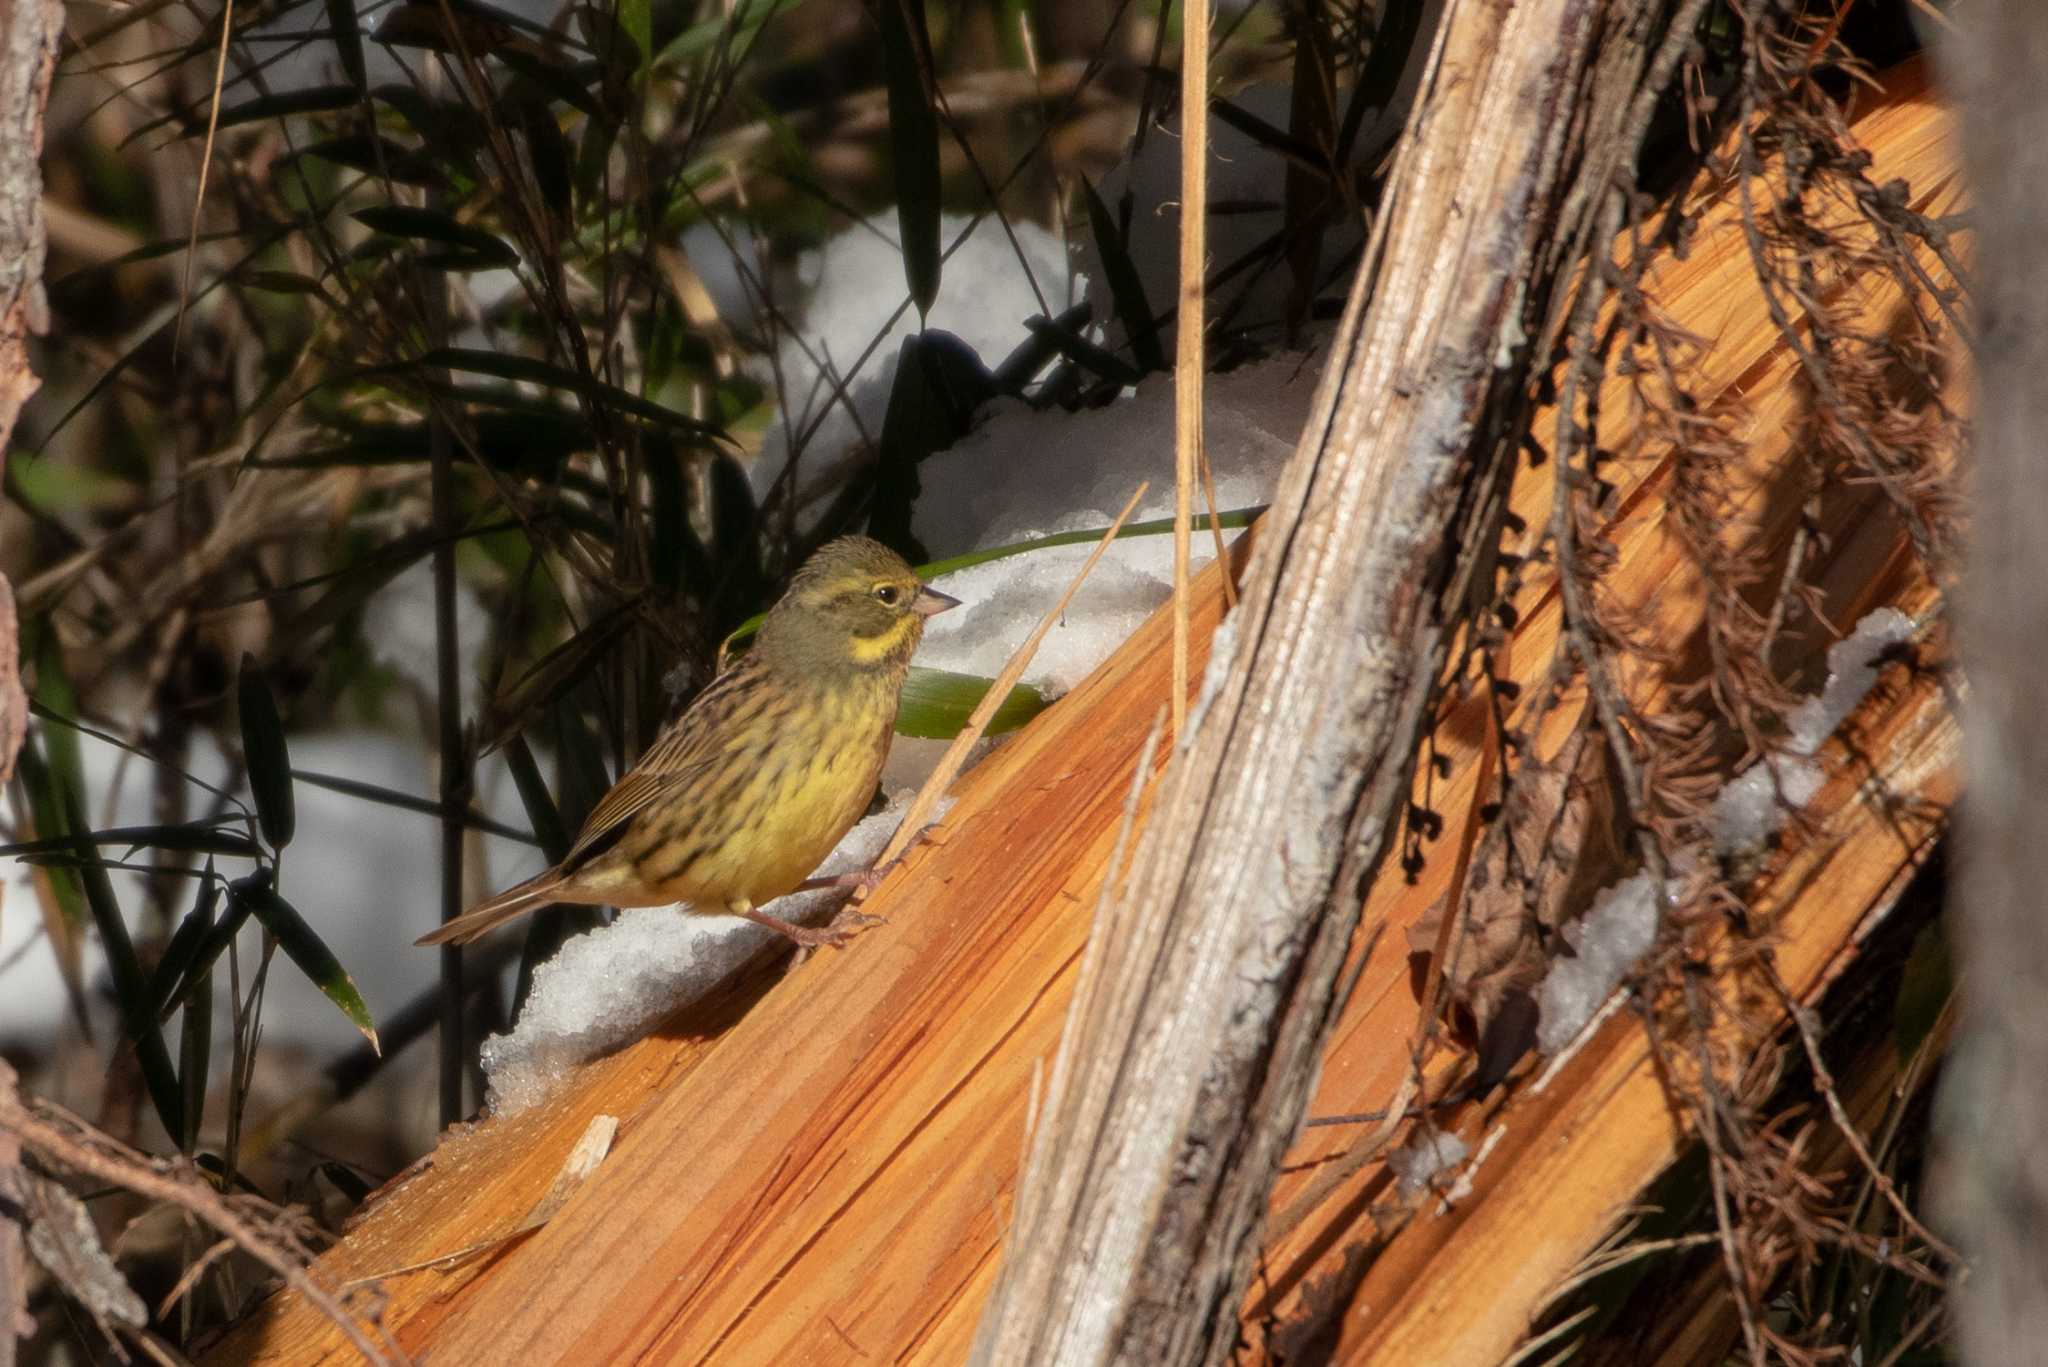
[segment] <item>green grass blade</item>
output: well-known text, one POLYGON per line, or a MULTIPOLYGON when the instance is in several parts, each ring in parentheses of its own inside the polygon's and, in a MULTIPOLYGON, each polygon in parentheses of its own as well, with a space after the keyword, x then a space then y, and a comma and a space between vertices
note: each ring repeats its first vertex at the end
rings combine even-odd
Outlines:
MULTIPOLYGON (((47 870, 43 884, 49 891, 48 900, 37 898, 44 926, 72 1011, 84 1037, 89 1041, 94 1037, 82 970, 82 945, 89 914, 79 881, 62 869, 47 870)), ((29 800, 31 817, 37 832, 62 833, 67 827, 62 789, 43 757, 41 746, 33 736, 17 756, 17 775, 29 800)))
MULTIPOLYGON (((1092 544, 1101 539, 1106 528, 1060 533, 976 551, 932 562, 918 568, 920 576, 928 580, 980 565, 1031 552, 1065 545, 1092 544)), ((1215 525, 1227 530, 1246 527, 1265 510, 1265 505, 1253 505, 1225 511, 1215 516, 1215 525)), ((1171 534, 1174 520, 1168 518, 1130 524, 1119 530, 1115 539, 1171 534)), ((1208 514, 1196 514, 1192 521, 1193 530, 1206 531, 1211 524, 1208 514)))
MULTIPOLYGON (((1100 541, 1107 528, 1059 533, 971 552, 917 566, 918 575, 927 581, 972 567, 1044 549, 1100 541)), ((1253 505, 1217 514, 1214 524, 1224 529, 1244 528, 1265 510, 1266 505, 1253 505)), ((1127 525, 1119 530, 1115 539, 1170 534, 1173 529, 1173 519, 1160 519, 1127 525)), ((721 654, 726 654, 755 635, 766 614, 756 614, 736 627, 721 644, 721 654)), ((1192 521, 1193 530, 1204 531, 1211 526, 1208 514, 1196 514, 1192 521)))

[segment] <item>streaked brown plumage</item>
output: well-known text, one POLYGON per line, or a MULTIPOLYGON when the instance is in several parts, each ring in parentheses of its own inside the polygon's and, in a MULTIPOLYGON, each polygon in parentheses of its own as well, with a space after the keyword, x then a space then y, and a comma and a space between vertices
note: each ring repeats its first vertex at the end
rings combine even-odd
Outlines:
POLYGON ((745 916, 805 944, 839 943, 845 931, 795 926, 756 909, 800 885, 866 809, 888 752, 900 693, 926 618, 956 604, 925 586, 899 556, 867 537, 846 537, 824 546, 807 561, 768 614, 752 649, 722 673, 675 719, 595 807, 562 863, 481 903, 418 941, 464 943, 509 920, 551 902, 636 907, 688 902, 745 916))

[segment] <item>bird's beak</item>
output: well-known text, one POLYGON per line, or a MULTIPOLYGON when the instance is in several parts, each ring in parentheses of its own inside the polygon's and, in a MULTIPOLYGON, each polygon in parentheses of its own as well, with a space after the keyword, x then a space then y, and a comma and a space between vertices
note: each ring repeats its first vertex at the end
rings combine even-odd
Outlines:
POLYGON ((911 606, 913 612, 922 617, 928 618, 960 605, 960 600, 934 590, 928 586, 923 586, 915 598, 911 606))

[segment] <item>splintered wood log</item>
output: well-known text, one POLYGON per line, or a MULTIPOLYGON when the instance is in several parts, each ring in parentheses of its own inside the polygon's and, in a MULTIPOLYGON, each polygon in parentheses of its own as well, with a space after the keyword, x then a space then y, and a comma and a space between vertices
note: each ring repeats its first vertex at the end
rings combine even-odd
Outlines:
MULTIPOLYGON (((1127 805, 1145 820, 1169 746, 1136 771, 1171 690, 1171 620, 1159 615, 1094 676, 969 773, 940 829, 869 901, 889 924, 784 976, 760 972, 617 1055, 574 1072, 549 1104, 451 1131, 427 1162, 383 1191, 315 1270, 327 1286, 352 1286, 404 1353, 439 1362, 965 1362, 1003 1262, 1021 1165, 1044 1094, 1127 805), (618 1119, 612 1150, 538 1228, 524 1229, 595 1116, 618 1119)), ((1273 1192, 1255 1283, 1240 1310, 1243 1358, 1490 1364, 1512 1350, 1556 1287, 1691 1138, 1669 1104, 1639 1021, 1624 1010, 1604 1021, 1555 1067, 1524 1070, 1491 1102, 1438 1117, 1478 1154, 1441 1193, 1399 1202, 1380 1148, 1350 1128, 1305 1130, 1273 1192)), ((1955 729, 1934 671, 1895 666, 1824 754, 1831 777, 1758 874, 1749 903, 1776 931, 1777 969, 1801 1002, 1853 965, 1864 925, 1884 911, 1927 850, 1955 797, 1955 729)), ((1466 696, 1440 708, 1428 802, 1449 824, 1413 882, 1391 862, 1366 891, 1353 988, 1331 1036, 1310 1115, 1384 1108, 1407 1094, 1419 1014, 1406 932, 1449 887, 1461 823, 1477 818, 1486 699, 1466 696)), ((1802 507, 1770 492, 1808 425, 1795 363, 1763 307, 1732 209, 1709 211, 1687 261, 1662 264, 1651 282, 1662 311, 1705 341, 1696 380, 1747 403, 1755 488, 1743 533, 1780 562, 1796 533, 1802 507)), ((1616 592, 1635 597, 1675 647, 1664 690, 1696 679, 1703 596, 1663 514, 1676 462, 1653 451, 1612 468, 1616 592)), ((1843 626, 1878 605, 1932 617, 1940 606, 1899 521, 1876 490, 1851 487, 1820 498, 1810 576, 1843 626)), ((1902 178, 1925 213, 1944 213, 1958 198, 1946 123, 1918 67, 1895 72, 1856 125, 1879 183, 1902 178)), ((209 1356, 212 1363, 351 1361, 337 1329, 296 1297, 281 1294, 255 1309, 209 1356)), ((1502 676, 1532 687, 1560 630, 1555 582, 1526 577, 1502 676)), ((1220 612, 1220 565, 1195 585, 1192 676, 1199 678, 1220 612)), ((1894 284, 1875 278, 1830 282, 1836 304, 1881 319, 1899 302, 1894 284)), ((1518 470, 1510 505, 1532 529, 1545 521, 1552 470, 1518 470)), ((1575 725, 1578 701, 1556 711, 1532 747, 1547 755, 1575 725)), ((1626 411, 1622 381, 1609 380, 1608 411, 1626 411)))
MULTIPOLYGON (((1455 1208, 1410 1223, 1366 1259, 1378 1232, 1366 1215, 1377 1202, 1392 1205, 1393 1176, 1381 1161, 1363 1166, 1303 1217, 1295 1203, 1359 1138, 1340 1129, 1307 1130, 1276 1189, 1260 1279, 1243 1310, 1253 1341, 1339 1343, 1344 1361, 1490 1363, 1505 1357, 1547 1297, 1691 1138, 1675 1120, 1640 1022, 1626 1015, 1609 1021, 1555 1076, 1513 1091, 1502 1106, 1443 1123, 1485 1156, 1457 1180, 1455 1208)), ((1882 913, 1943 828, 1955 795, 1956 727, 1932 667, 1908 681, 1892 673, 1831 749, 1833 776, 1750 894, 1751 908, 1778 931, 1777 966, 1797 997, 1808 1002, 1852 960, 1866 919, 1882 913)), ((1693 377, 1705 399, 1718 390, 1740 396, 1749 410, 1750 536, 1779 564, 1804 511, 1772 478, 1809 434, 1809 395, 1759 296, 1733 204, 1707 213, 1688 259, 1659 266, 1646 288, 1685 329, 1711 340, 1693 377)), ((1407 972, 1407 930, 1448 888, 1452 860, 1430 859, 1411 886, 1396 869, 1383 873, 1369 895, 1364 925, 1383 928, 1329 1047, 1312 1115, 1372 1111, 1399 1097, 1419 1014, 1407 972)), ((1906 531, 1876 489, 1861 485, 1825 491, 1812 541, 1828 548, 1809 573, 1824 595, 1824 617, 1846 630, 1867 612, 1890 605, 1918 619, 1937 616, 1941 597, 1921 572, 1906 531)), ((1608 532, 1621 557, 1612 585, 1657 615, 1659 640, 1696 644, 1706 603, 1663 504, 1677 461, 1669 451, 1618 474, 1617 517, 1608 532)), ((1905 180, 1917 210, 1938 218, 1960 205, 1952 126, 1918 62, 1886 74, 1883 95, 1855 124, 1877 183, 1905 180)), ((1416 798, 1461 820, 1473 808, 1485 699, 1468 698, 1436 736, 1449 765, 1416 798)), ((1511 676, 1524 684, 1550 655, 1562 610, 1554 582, 1532 581, 1519 600, 1511 676)), ((1898 289, 1874 275, 1833 283, 1833 301, 1870 326, 1900 305, 1898 289)), ((1512 506, 1534 526, 1549 503, 1549 482, 1540 469, 1517 483, 1512 506)), ((1533 748, 1547 758, 1576 726, 1583 700, 1552 713, 1533 748)), ((1702 661, 1678 658, 1663 686, 1679 689, 1701 677, 1702 661)), ((1610 380, 1606 411, 1625 412, 1626 384, 1610 380)), ((1942 661, 1943 634, 1922 651, 1929 667, 1942 661)), ((1783 1018, 1772 1003, 1757 1004, 1765 1020, 1783 1018)))

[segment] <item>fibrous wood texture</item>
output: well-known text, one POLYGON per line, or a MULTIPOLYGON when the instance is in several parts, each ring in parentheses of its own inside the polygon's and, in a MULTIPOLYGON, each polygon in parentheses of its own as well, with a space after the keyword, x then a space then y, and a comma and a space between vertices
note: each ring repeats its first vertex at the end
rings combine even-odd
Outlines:
MULTIPOLYGON (((1088 682, 970 774, 940 832, 872 901, 891 924, 771 985, 761 982, 577 1075, 552 1105, 446 1137, 429 1166, 386 1193, 318 1269, 330 1284, 380 1276, 384 1321, 404 1350, 441 1361, 962 1362, 995 1282, 1036 1097, 1042 1098, 1139 753, 1170 688, 1170 625, 1158 618, 1088 682), (488 1252, 429 1270, 390 1274, 518 1227, 597 1113, 620 1117, 617 1147, 547 1225, 488 1252)), ((1382 1162, 1362 1166, 1305 1212, 1294 1206, 1357 1131, 1313 1129, 1290 1151, 1250 1294, 1238 1310, 1248 1355, 1403 1363, 1493 1363, 1513 1348, 1550 1292, 1689 1139, 1667 1102, 1639 1025, 1624 1012, 1608 1020, 1550 1077, 1521 1076, 1493 1104, 1441 1117, 1480 1152, 1446 1208, 1433 1200, 1380 1231, 1371 1218, 1393 1186, 1382 1162)), ((1854 960, 1860 926, 1885 907, 1925 850, 1954 795, 1955 731, 1935 677, 1894 668, 1827 755, 1833 776, 1761 875, 1750 902, 1776 923, 1780 972, 1802 1000, 1854 960)), ((1757 488, 1751 533, 1766 549, 1789 541, 1801 509, 1769 498, 1770 477, 1806 428, 1796 368, 1757 298, 1731 212, 1708 214, 1689 258, 1652 281, 1663 310, 1705 339, 1703 382, 1749 403, 1757 488)), ((1311 1114, 1380 1108, 1402 1091, 1418 1019, 1404 933, 1445 890, 1450 860, 1432 855, 1413 884, 1392 867, 1365 893, 1358 982, 1332 1032, 1311 1114)), ((1902 530, 1874 490, 1845 488, 1822 499, 1819 581, 1834 622, 1889 603, 1919 614, 1936 605, 1902 530)), ((1674 466, 1654 453, 1613 470, 1618 581, 1682 641, 1693 637, 1703 608, 1662 514, 1674 466)), ((1917 70, 1888 76, 1886 98, 1857 122, 1878 182, 1903 178, 1917 207, 1940 213, 1957 198, 1945 124, 1917 70)), ((253 1314, 212 1356, 217 1362, 346 1360, 340 1335, 301 1302, 281 1297, 253 1314)), ((1429 801, 1457 822, 1475 811, 1480 699, 1449 703, 1437 729, 1447 759, 1429 801)), ((1527 682, 1546 664, 1559 625, 1555 586, 1536 574, 1525 582, 1506 675, 1527 682)), ((1518 472, 1510 506, 1533 528, 1550 502, 1549 467, 1518 472)), ((1196 586, 1196 673, 1220 609, 1214 570, 1196 586)), ((1885 280, 1841 282, 1841 298, 1879 319, 1896 303, 1885 280)), ((1535 741, 1539 752, 1572 723, 1568 706, 1535 741)))
POLYGON ((43 278, 45 235, 40 207, 42 184, 39 161, 42 149, 44 112, 63 28, 63 7, 55 0, 10 0, 0 7, 0 143, 0 460, 4 460, 16 416, 39 384, 28 362, 27 337, 44 333, 48 324, 43 278))

